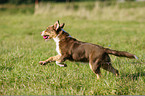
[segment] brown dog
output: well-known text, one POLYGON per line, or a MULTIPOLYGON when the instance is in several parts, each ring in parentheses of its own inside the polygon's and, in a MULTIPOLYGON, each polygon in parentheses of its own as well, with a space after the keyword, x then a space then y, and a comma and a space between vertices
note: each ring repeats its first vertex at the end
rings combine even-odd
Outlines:
POLYGON ((119 76, 118 70, 112 67, 110 58, 108 54, 110 54, 121 57, 133 58, 138 59, 137 56, 127 52, 123 51, 119 51, 113 50, 106 48, 105 48, 101 46, 89 43, 79 41, 76 39, 70 36, 67 32, 62 29, 64 27, 64 23, 60 25, 58 20, 54 25, 48 26, 46 30, 42 32, 41 33, 41 34, 45 40, 54 39, 54 40, 56 43, 56 50, 58 54, 58 55, 51 57, 44 61, 40 61, 39 63, 43 65, 49 63, 53 61, 56 61, 56 64, 63 67, 66 67, 67 65, 63 63, 66 60, 74 61, 85 62, 89 62, 89 65, 92 71, 97 75, 97 79, 99 79, 100 74, 101 76, 100 68, 102 68, 110 72, 111 72, 117 76, 118 74, 119 76))

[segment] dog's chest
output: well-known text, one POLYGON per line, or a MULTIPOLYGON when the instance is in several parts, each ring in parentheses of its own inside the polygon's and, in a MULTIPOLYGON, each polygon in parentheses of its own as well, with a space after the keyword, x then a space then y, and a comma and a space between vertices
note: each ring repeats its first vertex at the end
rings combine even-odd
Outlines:
POLYGON ((59 41, 60 41, 58 37, 54 38, 53 38, 56 43, 56 49, 57 53, 61 56, 61 54, 59 46, 59 41))

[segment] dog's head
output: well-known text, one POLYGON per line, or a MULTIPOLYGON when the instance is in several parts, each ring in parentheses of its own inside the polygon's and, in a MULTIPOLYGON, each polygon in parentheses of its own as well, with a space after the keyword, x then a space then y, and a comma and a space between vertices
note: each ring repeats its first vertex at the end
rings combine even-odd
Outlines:
POLYGON ((65 24, 64 23, 60 25, 59 21, 55 21, 57 22, 53 25, 47 27, 47 29, 41 32, 41 37, 42 35, 44 39, 47 40, 54 38, 56 38, 56 35, 57 37, 59 33, 64 26, 65 24))

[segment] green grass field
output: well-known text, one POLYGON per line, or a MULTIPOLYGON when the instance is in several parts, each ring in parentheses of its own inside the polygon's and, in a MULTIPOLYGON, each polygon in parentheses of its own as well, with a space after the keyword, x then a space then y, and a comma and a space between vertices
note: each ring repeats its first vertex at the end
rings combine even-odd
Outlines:
MULTIPOLYGON (((130 16, 136 16, 130 19, 127 17, 118 17, 119 15, 114 15, 115 13, 108 18, 95 17, 91 19, 83 16, 75 16, 78 12, 73 15, 57 15, 54 11, 47 14, 32 14, 33 10, 28 8, 28 10, 20 9, 16 13, 14 8, 10 9, 6 9, 0 10, 0 95, 145 95, 145 18, 144 20, 145 13, 137 14, 139 8, 134 8, 134 13, 127 15, 130 16), (40 32, 44 30, 48 25, 54 24, 56 20, 60 20, 61 23, 66 22, 64 29, 71 34, 71 35, 79 40, 96 44, 113 49, 130 52, 138 56, 139 60, 130 59, 111 56, 113 66, 120 71, 120 76, 116 77, 111 73, 101 70, 102 76, 100 80, 98 80, 95 74, 90 69, 88 64, 84 64, 79 62, 75 62, 65 61, 68 67, 64 68, 60 67, 53 63, 43 66, 38 63, 40 60, 44 60, 48 58, 57 54, 55 50, 55 44, 53 40, 46 42, 44 40, 40 35, 40 32)), ((111 13, 114 8, 110 7, 108 9, 111 13)), ((125 12, 130 12, 130 9, 126 9, 125 12)), ((145 10, 142 7, 140 11, 145 10)), ((117 14, 121 14, 119 10, 117 14)), ((108 10, 104 8, 103 10, 108 10)), ((102 15, 106 13, 102 13, 102 15)))

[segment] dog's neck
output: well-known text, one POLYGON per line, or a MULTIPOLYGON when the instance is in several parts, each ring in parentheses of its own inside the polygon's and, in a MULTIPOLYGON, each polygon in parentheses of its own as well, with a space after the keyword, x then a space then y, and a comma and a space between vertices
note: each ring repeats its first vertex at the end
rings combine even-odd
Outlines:
POLYGON ((57 36, 54 38, 52 39, 57 43, 59 43, 60 39, 59 36, 57 36))
POLYGON ((54 38, 53 39, 56 43, 56 49, 57 53, 61 56, 61 53, 59 49, 59 42, 67 37, 72 37, 63 29, 62 28, 60 34, 59 34, 54 38))
POLYGON ((69 35, 66 37, 70 37, 72 36, 63 29, 60 29, 65 33, 69 35))
POLYGON ((67 38, 68 37, 72 37, 68 34, 70 33, 68 33, 63 29, 61 29, 58 35, 54 38, 53 38, 56 43, 62 40, 63 39, 67 38))

